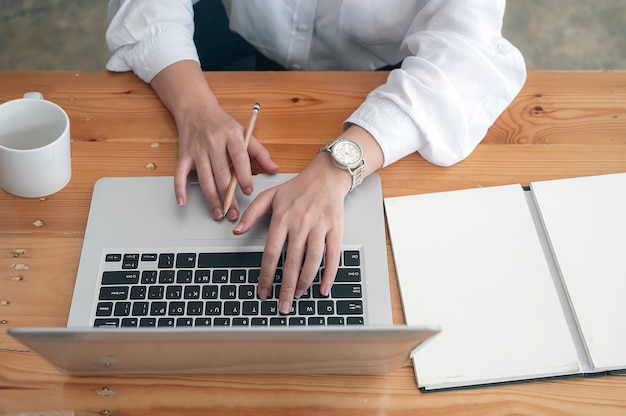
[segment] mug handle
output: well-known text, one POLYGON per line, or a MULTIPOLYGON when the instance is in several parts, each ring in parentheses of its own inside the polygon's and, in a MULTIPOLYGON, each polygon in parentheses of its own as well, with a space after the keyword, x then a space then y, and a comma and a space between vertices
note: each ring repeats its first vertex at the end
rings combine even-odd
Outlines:
POLYGON ((43 97, 42 93, 38 92, 26 92, 23 96, 23 98, 36 99, 43 99, 43 97))

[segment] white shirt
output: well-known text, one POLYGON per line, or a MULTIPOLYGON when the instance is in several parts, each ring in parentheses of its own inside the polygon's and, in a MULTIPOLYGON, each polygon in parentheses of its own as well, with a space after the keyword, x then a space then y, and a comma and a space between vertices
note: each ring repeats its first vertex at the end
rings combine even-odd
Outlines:
MULTIPOLYGON (((356 124, 368 130, 380 144, 386 166, 415 151, 432 163, 449 166, 467 157, 484 137, 488 129, 521 89, 527 75, 521 52, 500 35, 506 1, 497 0, 223 0, 230 20, 230 28, 241 35, 267 57, 289 69, 298 70, 371 70, 403 61, 401 68, 390 72, 386 83, 373 90, 343 125, 356 124)), ((110 24, 105 38, 112 55, 106 67, 112 71, 133 71, 146 82, 172 63, 189 59, 199 61, 193 40, 193 0, 110 0, 109 9, 110 24)))

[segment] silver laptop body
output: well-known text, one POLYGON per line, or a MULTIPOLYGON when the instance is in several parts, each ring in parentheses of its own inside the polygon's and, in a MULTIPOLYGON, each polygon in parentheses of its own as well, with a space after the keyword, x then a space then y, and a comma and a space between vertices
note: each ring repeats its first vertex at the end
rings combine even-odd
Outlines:
MULTIPOLYGON (((307 308, 299 308, 296 302, 290 316, 264 316, 260 310, 242 318, 220 317, 206 318, 212 325, 205 326, 193 325, 203 319, 184 315, 168 319, 170 323, 187 322, 187 326, 141 327, 131 310, 118 319, 116 305, 103 309, 102 292, 116 297, 120 292, 101 284, 101 277, 110 267, 109 258, 122 256, 121 264, 125 264, 125 254, 139 255, 138 262, 122 270, 138 270, 135 274, 140 276, 144 268, 141 253, 195 253, 198 269, 201 258, 216 252, 219 259, 232 253, 262 253, 269 223, 269 215, 244 236, 232 235, 233 222, 212 220, 197 181, 190 180, 188 186, 188 204, 184 207, 177 206, 173 192, 173 177, 102 178, 95 185, 67 328, 14 328, 9 333, 38 352, 61 370, 74 374, 205 373, 376 373, 389 371, 399 367, 408 359, 412 350, 425 339, 439 331, 437 327, 417 327, 393 326, 391 308, 384 218, 380 177, 375 174, 367 178, 359 188, 345 198, 343 247, 349 253, 359 253, 358 284, 349 282, 355 276, 349 275, 347 285, 358 286, 359 300, 336 300, 332 310, 322 317, 309 317, 307 308), (317 319, 326 324, 290 326, 290 322, 310 323, 317 319), (132 322, 132 327, 123 327, 118 322, 132 322), (118 324, 109 327, 111 320, 118 324), (275 327, 274 321, 284 324, 275 327)), ((293 178, 291 174, 255 175, 255 193, 249 198, 238 192, 236 197, 242 212, 259 192, 293 178)), ((146 310, 144 319, 159 322, 166 318, 150 319, 153 310, 146 310)), ((164 293, 162 303, 172 304, 164 293)), ((211 303, 200 296, 203 305, 211 303)))

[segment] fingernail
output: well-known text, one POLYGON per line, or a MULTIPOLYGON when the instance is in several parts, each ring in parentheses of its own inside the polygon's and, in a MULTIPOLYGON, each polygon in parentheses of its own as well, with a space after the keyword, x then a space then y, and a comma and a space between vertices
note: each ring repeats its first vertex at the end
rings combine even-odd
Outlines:
POLYGON ((223 218, 223 210, 218 207, 217 207, 213 209, 213 215, 215 219, 218 219, 223 218))
POLYGON ((297 289, 294 296, 297 300, 298 299, 305 293, 305 291, 301 289, 297 289))
POLYGON ((234 227, 233 231, 238 232, 239 232, 243 229, 244 225, 245 224, 241 221, 234 227))
POLYGON ((320 293, 321 295, 326 297, 329 296, 330 290, 330 285, 322 285, 320 289, 320 293))
POLYGON ((280 304, 279 312, 284 315, 289 314, 291 306, 291 302, 287 301, 285 301, 280 304))
POLYGON ((243 191, 245 195, 251 195, 253 191, 253 188, 251 187, 246 187, 243 191))
POLYGON ((268 297, 269 293, 269 288, 262 287, 264 288, 258 288, 258 294, 260 298, 264 300, 268 297))
POLYGON ((230 208, 227 213, 227 216, 229 220, 233 220, 237 218, 238 216, 238 214, 235 208, 230 208))
POLYGON ((179 197, 177 200, 177 202, 178 206, 182 206, 184 205, 184 201, 182 197, 179 197))

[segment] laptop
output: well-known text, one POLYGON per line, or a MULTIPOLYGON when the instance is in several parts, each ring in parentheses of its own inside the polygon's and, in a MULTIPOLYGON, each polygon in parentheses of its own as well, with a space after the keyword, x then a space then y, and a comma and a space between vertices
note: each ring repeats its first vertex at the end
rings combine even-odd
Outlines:
MULTIPOLYGON (((256 296, 256 283, 270 218, 264 217, 245 236, 234 236, 232 221, 213 221, 196 179, 188 180, 188 204, 180 208, 175 202, 172 177, 142 177, 102 178, 95 184, 68 321, 67 328, 13 328, 9 333, 66 372, 74 374, 251 373, 377 373, 390 371, 404 364, 416 347, 439 330, 436 326, 394 326, 392 319, 382 193, 380 177, 374 173, 346 197, 342 254, 339 270, 330 297, 319 296, 319 275, 308 292, 293 303, 290 314, 282 316, 277 311, 283 262, 277 268, 272 294, 264 301, 256 296)), ((247 198, 238 189, 236 197, 242 212, 258 193, 292 178, 293 174, 259 175, 254 176, 255 194, 247 198)))

